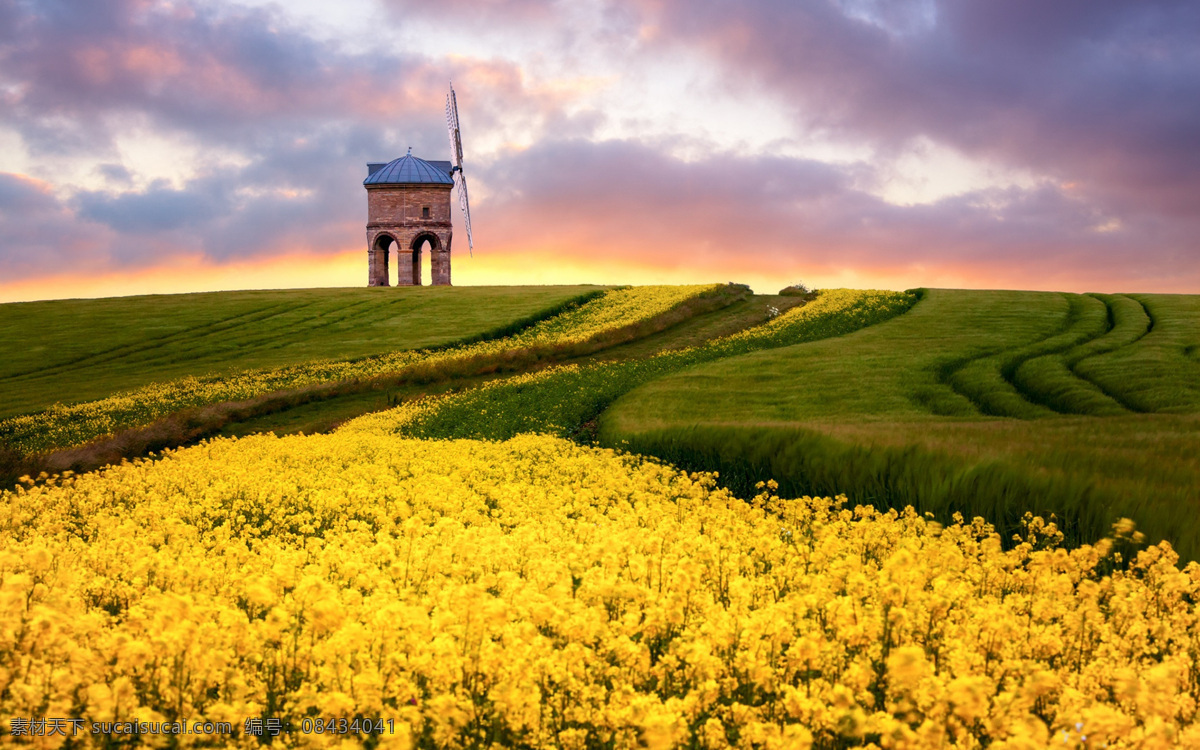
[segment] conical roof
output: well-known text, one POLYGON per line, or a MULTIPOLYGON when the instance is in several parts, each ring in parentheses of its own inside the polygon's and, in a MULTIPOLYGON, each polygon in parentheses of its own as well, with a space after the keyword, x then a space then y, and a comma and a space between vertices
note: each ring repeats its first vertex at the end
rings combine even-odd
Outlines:
POLYGON ((454 185, 450 173, 451 164, 447 161, 429 162, 413 156, 409 154, 394 160, 374 171, 364 180, 363 185, 420 184, 437 184, 454 185))

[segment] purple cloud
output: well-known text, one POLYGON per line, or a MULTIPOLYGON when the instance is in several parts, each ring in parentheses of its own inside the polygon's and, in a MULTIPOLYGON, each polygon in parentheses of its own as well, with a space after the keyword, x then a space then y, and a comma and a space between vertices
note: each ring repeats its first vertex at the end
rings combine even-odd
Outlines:
POLYGON ((1103 290, 1200 286, 1200 265, 1179 266, 1194 246, 1190 230, 1151 216, 1121 227, 1104 226, 1105 216, 1092 205, 1049 183, 1030 189, 1013 188, 981 190, 923 205, 897 207, 855 186, 871 182, 869 165, 835 166, 812 160, 724 155, 684 162, 638 142, 545 142, 482 171, 482 178, 499 188, 493 200, 479 210, 477 238, 507 252, 519 252, 524 245, 553 247, 565 257, 594 262, 599 255, 614 265, 635 263, 710 269, 715 278, 774 268, 827 275, 847 271, 908 273, 921 268, 931 277, 965 279, 977 287, 997 284, 1103 290))
POLYGON ((21 5, 5 0, 2 12, 15 20, 22 32, 0 40, 0 82, 10 88, 4 120, 18 128, 29 147, 40 153, 93 153, 105 146, 124 117, 148 117, 154 125, 210 141, 232 141, 251 147, 260 129, 273 125, 291 128, 345 118, 382 124, 417 109, 425 110, 433 89, 422 84, 429 61, 415 55, 354 55, 341 52, 334 44, 316 40, 265 10, 243 10, 221 14, 184 5, 159 6, 129 0, 21 5))
POLYGON ((698 45, 724 62, 729 78, 759 84, 797 103, 797 115, 816 127, 888 148, 922 135, 975 156, 1075 183, 1097 200, 1125 210, 1184 216, 1194 213, 1200 198, 1200 47, 1200 7, 1191 2, 1138 2, 1075 0, 1047 3, 1030 0, 939 0, 905 6, 921 10, 898 21, 894 3, 775 0, 748 0, 733 13, 727 4, 707 0, 646 3, 663 38, 698 45))
MULTIPOLYGON (((446 158, 441 105, 447 78, 456 79, 467 135, 520 143, 468 161, 475 199, 475 238, 489 253, 514 259, 531 247, 554 248, 561 258, 596 262, 710 270, 714 278, 737 277, 737 268, 813 269, 813 273, 913 271, 1004 285, 1179 290, 1200 287, 1200 64, 1195 47, 1200 11, 1181 3, 837 0, 749 0, 734 6, 709 0, 608 3, 587 43, 655 66, 684 44, 704 52, 733 86, 759 88, 785 103, 800 128, 819 129, 887 156, 923 139, 1036 176, 1032 187, 978 190, 916 207, 892 205, 867 191, 888 178, 884 165, 720 153, 692 160, 673 158, 649 140, 593 140, 611 114, 586 105, 569 86, 542 85, 512 60, 349 52, 288 23, 276 10, 195 10, 188 6, 120 0, 83 3, 0 1, 0 125, 19 133, 35 160, 91 159, 94 182, 85 190, 53 183, 54 168, 0 178, 0 273, 10 280, 64 268, 132 268, 186 254, 220 262, 356 246, 363 234, 363 164, 400 155, 408 145, 427 158, 446 158), (129 136, 130 122, 194 150, 197 162, 170 182, 148 181, 119 160, 113 135, 129 136)), ((547 54, 562 54, 585 37, 562 27, 565 9, 528 0, 495 0, 467 19, 474 33, 520 31, 545 37, 547 54)), ((459 10, 390 1, 396 24, 459 10)), ((690 133, 655 136, 685 142, 690 133)))

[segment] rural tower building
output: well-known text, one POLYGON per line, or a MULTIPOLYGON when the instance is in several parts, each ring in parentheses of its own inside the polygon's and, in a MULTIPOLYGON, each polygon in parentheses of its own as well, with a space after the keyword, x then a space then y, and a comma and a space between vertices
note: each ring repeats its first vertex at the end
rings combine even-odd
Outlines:
POLYGON ((368 248, 369 286, 388 286, 390 257, 394 251, 397 268, 397 286, 421 285, 421 253, 427 244, 430 255, 431 284, 450 285, 452 224, 450 194, 454 184, 451 161, 428 161, 412 156, 410 147, 408 154, 387 164, 368 163, 368 175, 364 182, 368 201, 367 240, 368 248))

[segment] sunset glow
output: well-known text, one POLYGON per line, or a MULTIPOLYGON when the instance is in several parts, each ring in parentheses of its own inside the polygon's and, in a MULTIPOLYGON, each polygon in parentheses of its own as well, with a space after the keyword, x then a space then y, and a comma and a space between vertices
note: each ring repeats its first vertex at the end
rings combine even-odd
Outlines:
POLYGON ((1109 3, 1005 1, 753 0, 743 3, 607 0, 572 3, 364 0, 335 5, 318 2, 111 0, 84 4, 0 0, 0 301, 231 289, 366 285, 364 165, 412 153, 428 160, 449 159, 442 105, 451 79, 458 93, 475 242, 473 257, 456 213, 454 284, 744 282, 765 293, 800 280, 815 286, 1024 288, 1081 291, 1200 292, 1200 55, 1194 45, 1200 14, 1186 2, 1109 3))

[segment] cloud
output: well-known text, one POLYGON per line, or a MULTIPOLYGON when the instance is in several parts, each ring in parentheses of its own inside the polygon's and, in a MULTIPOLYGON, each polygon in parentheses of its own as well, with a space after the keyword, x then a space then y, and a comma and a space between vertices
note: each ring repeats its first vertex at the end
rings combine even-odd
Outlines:
POLYGON ((542 116, 554 117, 571 93, 531 85, 515 62, 456 57, 436 59, 395 49, 347 53, 335 42, 317 40, 276 12, 261 9, 193 10, 191 5, 120 0, 91 3, 40 3, 21 16, 9 0, 8 15, 17 16, 25 33, 0 42, 0 83, 10 90, 7 113, 0 118, 17 126, 30 147, 41 153, 95 153, 112 143, 112 134, 133 117, 201 140, 250 145, 268 128, 282 127, 295 131, 339 121, 392 129, 399 123, 444 135, 443 101, 451 77, 465 84, 475 127, 493 130, 503 126, 526 130, 542 116))
POLYGON ((103 163, 96 166, 95 171, 104 178, 107 183, 119 185, 128 185, 132 183, 134 175, 129 169, 122 164, 110 163, 103 163))
POLYGON ((138 234, 198 226, 230 210, 226 194, 173 189, 157 181, 147 191, 122 193, 114 195, 98 191, 86 191, 75 196, 76 211, 81 218, 102 223, 120 232, 138 234))
POLYGON ((479 4, 386 2, 396 38, 461 21, 444 51, 346 45, 290 21, 286 9, 144 0, 0 2, 0 130, 18 133, 30 163, 0 176, 0 274, 10 281, 74 269, 138 273, 178 261, 256 268, 352 250, 363 243, 365 162, 393 159, 410 146, 425 159, 447 158, 442 105, 450 77, 459 91, 479 256, 518 266, 530 257, 611 278, 623 268, 652 268, 722 280, 753 272, 833 279, 868 273, 893 285, 951 283, 982 286, 1195 290, 1200 284, 1200 66, 1191 41, 1200 27, 1195 3, 1001 0, 748 0, 735 6, 706 0, 636 0, 575 4, 504 0, 479 4), (707 102, 710 67, 726 86, 778 104, 797 141, 818 132, 875 157, 839 162, 712 148, 717 139, 669 114, 675 102, 707 102), (877 197, 898 160, 921 142, 1031 176, 1015 186, 974 189, 920 205, 898 206, 877 197), (662 102, 654 112, 619 107, 632 80, 662 102), (700 74, 675 63, 684 48, 705 64, 700 74), (153 149, 137 142, 143 132, 157 141, 153 149))
POLYGON ((544 0, 443 0, 437 3, 429 3, 418 0, 383 0, 383 4, 398 18, 419 15, 471 24, 493 25, 499 23, 507 25, 527 25, 531 23, 553 23, 561 18, 561 7, 556 8, 555 3, 544 0))
POLYGON ((706 1, 657 0, 642 4, 665 38, 698 46, 724 63, 728 79, 763 87, 795 105, 794 112, 808 127, 894 149, 923 136, 972 156, 1075 183, 1096 200, 1126 210, 1185 216, 1200 202, 1200 53, 1193 41, 1200 32, 1200 8, 1193 2, 1100 2, 1069 0, 1047 4, 1033 0, 943 0, 903 5, 917 10, 897 21, 897 3, 775 0, 747 0, 732 13, 728 4, 706 1))
POLYGON ((494 200, 478 208, 474 223, 478 252, 521 253, 535 247, 601 267, 633 264, 705 270, 713 278, 737 278, 739 273, 792 273, 829 278, 867 271, 937 283, 937 279, 978 286, 1006 285, 1101 290, 1200 286, 1200 266, 1180 266, 1192 246, 1193 230, 1150 219, 1113 228, 1093 206, 1048 181, 1032 188, 986 189, 916 206, 893 205, 855 186, 870 182, 870 166, 863 164, 836 166, 813 160, 722 154, 685 162, 637 142, 543 142, 483 171, 494 200))
POLYGON ((95 269, 105 265, 108 244, 112 239, 111 233, 78 220, 72 211, 55 197, 50 185, 25 175, 0 172, 0 275, 8 282, 67 267, 79 270, 95 269))
POLYGON ((0 210, 6 214, 15 216, 19 213, 37 213, 54 207, 56 202, 48 185, 40 181, 24 175, 9 173, 0 173, 0 210))
POLYGON ((29 147, 39 153, 94 153, 111 144, 113 132, 130 118, 143 118, 155 126, 209 140, 252 141, 259 128, 336 120, 388 123, 437 101, 430 79, 438 79, 437 93, 444 91, 444 77, 429 74, 430 60, 401 53, 364 55, 343 53, 333 42, 317 41, 276 14, 262 10, 191 10, 190 4, 148 3, 132 0, 111 0, 93 3, 43 3, 31 5, 23 16, 10 5, 7 14, 17 17, 25 33, 0 41, 0 81, 10 92, 5 120, 17 126, 29 147))

